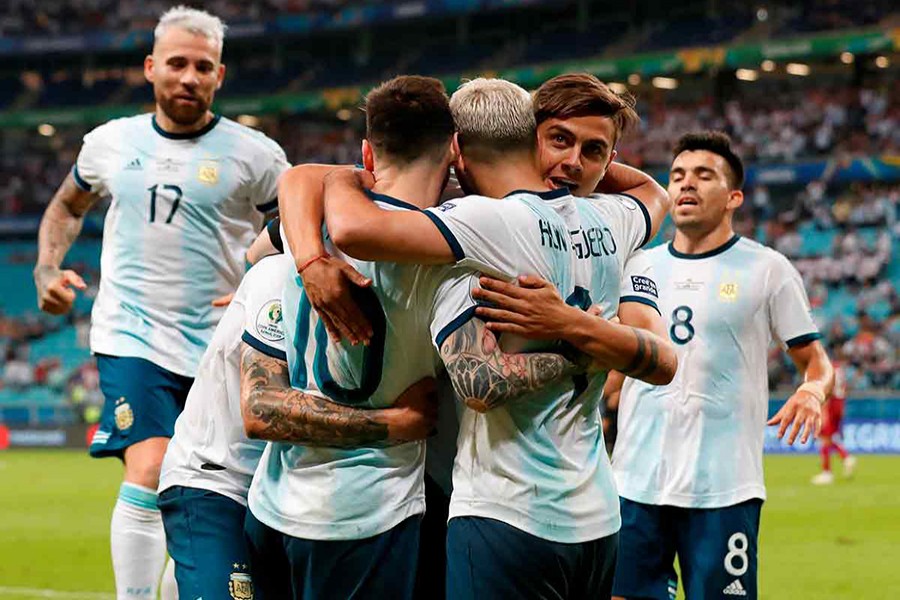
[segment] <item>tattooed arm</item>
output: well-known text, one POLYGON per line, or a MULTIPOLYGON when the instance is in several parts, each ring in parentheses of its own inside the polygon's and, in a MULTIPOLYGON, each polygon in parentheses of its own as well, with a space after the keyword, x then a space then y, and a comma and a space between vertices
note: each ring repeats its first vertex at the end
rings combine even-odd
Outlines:
POLYGON ((68 250, 81 231, 85 214, 98 199, 97 194, 82 190, 75 182, 73 175, 69 173, 46 209, 41 222, 38 235, 38 259, 34 271, 34 278, 37 290, 39 309, 52 314, 63 314, 70 310, 76 294, 68 286, 84 289, 85 285, 82 279, 76 272, 69 270, 60 270, 60 266, 68 250))
POLYGON ((432 430, 437 416, 437 405, 433 398, 434 380, 425 379, 408 388, 391 408, 383 409, 358 409, 342 405, 290 388, 287 362, 262 354, 244 342, 241 353, 241 411, 248 438, 308 445, 348 448, 366 446, 389 446, 426 438, 432 430))
POLYGON ((520 396, 536 390, 549 383, 584 371, 584 366, 570 361, 561 355, 553 353, 531 353, 509 354, 502 351, 494 334, 478 319, 471 319, 448 337, 441 346, 440 353, 457 395, 471 408, 479 412, 486 412, 520 396))

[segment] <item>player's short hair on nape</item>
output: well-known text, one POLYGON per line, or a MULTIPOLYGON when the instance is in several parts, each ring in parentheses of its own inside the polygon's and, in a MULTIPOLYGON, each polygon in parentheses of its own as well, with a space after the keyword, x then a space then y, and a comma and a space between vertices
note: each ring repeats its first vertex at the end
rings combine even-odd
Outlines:
POLYGON ((409 75, 396 77, 381 84, 369 92, 365 99, 366 127, 366 138, 377 155, 397 164, 404 165, 426 158, 439 161, 448 150, 455 127, 446 90, 442 82, 435 78, 409 75))
POLYGON ((462 84, 450 98, 450 105, 457 127, 460 147, 465 156, 479 161, 492 162, 502 159, 505 154, 516 151, 526 151, 533 152, 536 146, 536 124, 531 96, 525 89, 511 82, 501 79, 477 78, 462 84))
POLYGON ((731 189, 738 190, 742 188, 744 181, 744 168, 742 159, 733 151, 731 138, 726 133, 719 131, 704 131, 685 134, 679 139, 673 151, 673 159, 685 151, 706 151, 721 156, 726 162, 730 171, 727 175, 731 189))
POLYGON ((628 92, 618 93, 593 75, 586 73, 571 73, 557 76, 544 82, 534 93, 534 108, 537 124, 551 118, 564 119, 593 116, 608 117, 616 127, 616 137, 613 141, 613 145, 625 134, 639 124, 640 118, 635 109, 636 98, 628 92))
POLYGON ((154 42, 158 41, 166 32, 173 28, 179 28, 194 34, 203 36, 217 45, 220 50, 223 46, 225 33, 227 27, 220 18, 203 10, 192 8, 183 5, 179 5, 171 8, 162 14, 154 32, 154 42))

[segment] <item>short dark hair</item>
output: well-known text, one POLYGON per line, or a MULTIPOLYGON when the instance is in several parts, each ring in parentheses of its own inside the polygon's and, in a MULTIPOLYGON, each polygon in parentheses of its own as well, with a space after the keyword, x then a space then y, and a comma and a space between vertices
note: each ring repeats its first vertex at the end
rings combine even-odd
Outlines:
POLYGON ((377 153, 382 153, 404 164, 416 161, 430 153, 437 155, 446 150, 455 128, 446 90, 442 82, 435 78, 416 76, 399 76, 383 83, 369 92, 365 101, 366 123, 366 137, 377 153))
POLYGON ((691 151, 704 150, 723 157, 731 170, 727 174, 732 189, 741 189, 744 182, 744 168, 742 160, 731 148, 731 138, 722 131, 704 131, 685 134, 679 139, 673 151, 673 159, 685 151, 691 151))
POLYGON ((599 116, 611 118, 616 128, 616 135, 613 144, 624 134, 641 121, 635 109, 635 97, 629 93, 618 94, 596 77, 587 73, 576 73, 557 76, 543 83, 534 94, 535 117, 538 124, 550 118, 566 119, 585 116, 599 116))

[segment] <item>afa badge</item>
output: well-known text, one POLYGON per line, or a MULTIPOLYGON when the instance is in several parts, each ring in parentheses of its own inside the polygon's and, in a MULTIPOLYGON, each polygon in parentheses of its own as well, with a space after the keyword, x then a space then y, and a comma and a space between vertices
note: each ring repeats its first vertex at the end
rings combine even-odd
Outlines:
POLYGON ((218 166, 216 162, 207 160, 200 163, 198 174, 198 180, 203 183, 209 185, 214 185, 218 183, 219 177, 218 166))
POLYGON ((280 300, 269 300, 262 308, 258 314, 256 326, 257 331, 262 338, 274 342, 284 340, 284 335, 282 323, 282 309, 280 300))
POLYGON ((738 292, 738 283, 721 283, 719 287, 719 297, 722 301, 729 302, 734 302, 737 300, 738 292))
POLYGON ((130 405, 123 396, 116 401, 116 406, 114 410, 115 422, 117 429, 124 431, 130 428, 134 422, 134 415, 130 405))
POLYGON ((228 586, 231 598, 235 600, 253 600, 254 596, 251 576, 245 572, 248 566, 234 563, 232 568, 236 570, 230 574, 228 586), (243 569, 240 571, 237 569, 243 569))

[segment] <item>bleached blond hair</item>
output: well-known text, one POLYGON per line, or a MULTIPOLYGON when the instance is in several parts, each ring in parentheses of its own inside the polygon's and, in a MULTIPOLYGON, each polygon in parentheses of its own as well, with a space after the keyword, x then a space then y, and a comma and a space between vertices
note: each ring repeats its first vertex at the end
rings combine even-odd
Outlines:
POLYGON ((179 28, 198 35, 202 35, 217 45, 220 50, 223 46, 226 26, 220 18, 205 11, 179 5, 171 8, 161 15, 160 19, 154 31, 154 42, 157 42, 170 28, 179 28))
POLYGON ((478 78, 462 84, 450 98, 450 106, 456 125, 461 147, 469 154, 475 153, 478 159, 490 161, 499 158, 500 154, 516 150, 533 150, 536 143, 536 123, 531 95, 523 88, 507 80, 478 78))

